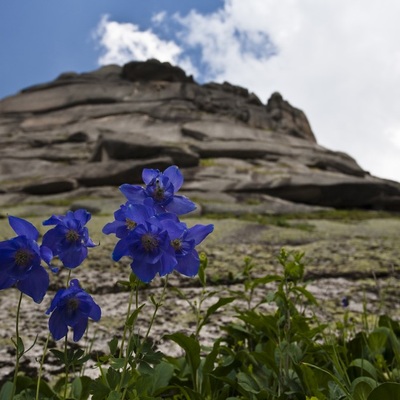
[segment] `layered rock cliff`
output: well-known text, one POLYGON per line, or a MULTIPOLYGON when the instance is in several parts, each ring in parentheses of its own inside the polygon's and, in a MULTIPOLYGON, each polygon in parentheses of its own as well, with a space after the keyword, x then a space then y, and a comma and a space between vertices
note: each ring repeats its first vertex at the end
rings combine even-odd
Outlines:
MULTIPOLYGON (((304 113, 290 105, 279 93, 274 93, 265 105, 257 96, 245 89, 228 83, 199 85, 181 69, 155 60, 144 62, 131 62, 122 67, 111 65, 89 73, 65 73, 52 82, 33 86, 0 101, 0 204, 4 207, 20 203, 31 204, 38 198, 59 199, 102 199, 118 196, 117 186, 123 183, 140 183, 143 166, 162 169, 172 164, 180 165, 185 175, 184 191, 197 201, 203 211, 240 213, 247 211, 261 213, 307 211, 323 207, 400 210, 400 184, 374 177, 360 167, 354 159, 344 153, 331 151, 319 145, 304 113)), ((103 203, 97 202, 100 212, 103 203)))

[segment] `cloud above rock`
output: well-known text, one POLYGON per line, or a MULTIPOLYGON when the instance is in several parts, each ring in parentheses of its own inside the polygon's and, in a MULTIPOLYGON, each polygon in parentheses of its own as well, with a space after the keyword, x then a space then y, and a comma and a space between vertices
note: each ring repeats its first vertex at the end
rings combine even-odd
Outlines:
POLYGON ((400 97, 398 89, 400 85, 400 26, 397 18, 400 13, 400 2, 391 0, 381 3, 370 0, 327 0, 320 2, 313 0, 296 1, 292 0, 225 0, 223 7, 210 14, 201 14, 194 10, 185 15, 160 13, 153 18, 153 25, 173 28, 174 34, 166 39, 160 29, 155 33, 150 29, 141 31, 136 25, 113 21, 104 16, 97 29, 99 43, 105 50, 100 59, 99 63, 123 63, 132 59, 142 60, 153 57, 180 65, 200 81, 228 81, 248 88, 265 101, 273 91, 278 91, 294 105, 303 109, 309 118, 319 143, 334 150, 342 150, 355 157, 364 168, 379 176, 400 180, 400 97))

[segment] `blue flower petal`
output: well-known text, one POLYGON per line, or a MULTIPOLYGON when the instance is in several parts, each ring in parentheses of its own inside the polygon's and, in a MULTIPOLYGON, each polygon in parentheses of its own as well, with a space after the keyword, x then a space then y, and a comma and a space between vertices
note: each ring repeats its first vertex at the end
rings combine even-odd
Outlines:
POLYGON ((15 254, 16 250, 20 247, 17 243, 19 238, 18 237, 6 241, 0 242, 0 260, 1 268, 3 272, 8 271, 13 268, 13 267, 15 263, 15 254))
POLYGON ((186 276, 192 277, 196 275, 198 272, 200 264, 200 260, 198 254, 196 250, 193 250, 192 252, 183 257, 179 258, 177 258, 178 263, 175 268, 178 272, 186 276))
POLYGON ((61 254, 60 252, 59 257, 65 267, 73 269, 74 268, 80 266, 87 256, 88 252, 87 248, 78 243, 77 245, 71 246, 67 249, 65 249, 61 254))
POLYGON ((82 337, 87 327, 88 323, 88 318, 82 316, 78 321, 73 327, 73 339, 75 342, 79 341, 82 337))
POLYGON ((172 272, 176 266, 177 264, 177 260, 175 256, 175 252, 171 250, 171 253, 165 253, 164 252, 159 271, 160 276, 163 276, 172 272))
POLYGON ((65 217, 61 216, 53 215, 48 219, 42 222, 42 223, 44 226, 51 225, 56 225, 60 223, 63 219, 65 217))
POLYGON ((165 206, 165 210, 171 213, 176 213, 174 214, 180 215, 188 213, 196 209, 196 205, 190 200, 184 196, 176 196, 172 197, 170 202, 165 206))
POLYGON ((129 243, 126 239, 122 239, 117 242, 117 243, 112 254, 112 258, 114 261, 118 261, 124 256, 126 256, 130 254, 129 247, 129 243))
POLYGON ((57 226, 51 229, 45 233, 42 239, 42 246, 49 248, 53 253, 53 257, 54 256, 58 255, 58 244, 64 240, 65 240, 65 235, 66 229, 64 226, 58 225, 57 226))
POLYGON ((146 197, 144 189, 140 186, 128 184, 124 184, 118 188, 120 189, 120 190, 123 194, 130 202, 135 203, 142 204, 144 200, 146 197))
POLYGON ((183 176, 181 172, 177 166, 174 165, 169 167, 163 172, 163 175, 167 177, 174 187, 174 191, 176 192, 180 189, 182 185, 184 180, 183 176))
POLYGON ((142 172, 142 179, 145 184, 148 185, 155 179, 160 175, 160 171, 156 169, 150 169, 144 168, 142 172))
POLYGON ((126 231, 126 223, 122 221, 116 220, 115 221, 108 223, 103 227, 102 232, 107 235, 112 233, 116 234, 116 232, 121 230, 121 228, 124 228, 126 231))
POLYGON ((49 329, 53 337, 56 341, 66 336, 68 332, 68 327, 64 321, 64 318, 62 310, 56 308, 51 315, 49 319, 49 329))
POLYGON ((101 317, 101 309, 97 304, 93 302, 91 310, 89 314, 89 316, 92 320, 97 321, 99 321, 101 317))
POLYGON ((136 260, 134 260, 131 264, 131 268, 133 272, 138 278, 141 282, 148 283, 152 281, 156 275, 160 268, 160 264, 159 263, 153 264, 147 264, 141 263, 136 260))
POLYGON ((74 211, 73 215, 75 219, 76 219, 80 222, 82 226, 86 225, 87 222, 91 219, 91 215, 87 210, 83 209, 79 209, 79 210, 74 211))
POLYGON ((86 247, 95 247, 97 246, 92 240, 89 236, 89 232, 87 227, 84 227, 81 232, 82 239, 83 241, 83 245, 86 247))
POLYGON ((16 283, 16 280, 9 277, 5 274, 4 273, 0 274, 0 290, 6 289, 11 287, 12 286, 16 283))
POLYGON ((42 245, 40 248, 40 252, 41 258, 47 263, 45 264, 51 265, 51 261, 53 258, 53 253, 51 249, 47 247, 42 245))
POLYGON ((48 315, 57 307, 64 296, 63 296, 65 292, 68 289, 63 288, 61 289, 59 289, 56 294, 52 300, 50 307, 47 309, 46 314, 48 315))
POLYGON ((189 230, 187 239, 194 239, 196 245, 197 245, 202 242, 205 238, 207 236, 214 230, 214 225, 212 224, 206 225, 202 225, 198 224, 190 228, 189 230))
POLYGON ((46 293, 49 286, 49 277, 47 271, 43 267, 39 265, 32 268, 27 278, 19 281, 16 286, 19 290, 27 295, 33 299, 37 303, 41 303, 46 293))
POLYGON ((29 222, 23 219, 16 217, 12 216, 8 216, 9 223, 13 230, 20 236, 25 236, 32 240, 36 241, 39 237, 39 233, 35 226, 29 222))

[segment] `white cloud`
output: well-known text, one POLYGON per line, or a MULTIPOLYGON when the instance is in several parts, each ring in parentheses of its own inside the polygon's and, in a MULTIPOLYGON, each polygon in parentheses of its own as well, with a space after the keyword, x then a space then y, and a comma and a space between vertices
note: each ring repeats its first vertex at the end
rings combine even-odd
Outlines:
POLYGON ((209 79, 224 80, 247 87, 266 100, 273 91, 280 91, 286 99, 306 112, 319 142, 329 148, 344 151, 355 157, 362 166, 376 175, 400 180, 400 147, 398 129, 400 118, 400 55, 398 14, 400 16, 400 2, 392 0, 379 3, 372 0, 326 0, 322 2, 315 0, 247 0, 226 0, 223 8, 209 15, 201 15, 194 11, 185 16, 176 16, 183 28, 180 38, 188 48, 196 46, 201 47, 203 62, 208 63, 209 79), (253 51, 251 46, 244 48, 242 41, 243 36, 260 47, 253 51), (276 54, 270 55, 275 48, 276 54))
POLYGON ((160 24, 166 19, 167 15, 166 11, 162 11, 158 13, 157 12, 154 16, 153 14, 151 21, 156 24, 160 24))
POLYGON ((137 25, 130 23, 121 23, 114 21, 110 21, 108 16, 103 16, 95 32, 95 36, 104 51, 103 55, 99 59, 99 65, 112 64, 123 64, 129 61, 136 60, 146 60, 150 58, 156 58, 161 61, 165 61, 173 63, 177 62, 183 50, 174 42, 165 40, 160 38, 150 30, 141 31, 137 25))
POLYGON ((104 16, 98 28, 98 37, 105 50, 100 63, 123 63, 131 59, 145 59, 153 57, 179 65, 202 80, 228 81, 245 87, 254 92, 265 102, 273 91, 279 91, 291 104, 304 110, 309 119, 319 143, 333 150, 341 150, 351 155, 367 170, 376 175, 400 181, 400 49, 400 26, 398 19, 400 4, 398 0, 379 2, 372 0, 246 0, 225 0, 223 7, 207 15, 192 11, 186 15, 175 15, 172 20, 163 12, 152 17, 157 27, 176 28, 176 41, 165 41, 150 30, 140 31, 136 25, 113 22, 104 16), (205 66, 203 76, 199 76, 194 64, 205 66), (202 60, 190 58, 194 54, 202 60))
MULTIPOLYGON (((173 41, 169 40, 164 40, 150 30, 140 30, 138 26, 132 23, 122 23, 110 20, 108 15, 104 15, 101 19, 94 33, 94 38, 103 50, 103 54, 99 57, 98 62, 101 65, 115 64, 122 65, 132 60, 143 61, 153 58, 179 66, 184 69, 187 74, 197 75, 198 71, 193 65, 190 59, 183 54, 183 49, 173 41)), ((153 16, 152 21, 156 24, 161 24, 166 16, 166 12, 161 12, 153 16)))

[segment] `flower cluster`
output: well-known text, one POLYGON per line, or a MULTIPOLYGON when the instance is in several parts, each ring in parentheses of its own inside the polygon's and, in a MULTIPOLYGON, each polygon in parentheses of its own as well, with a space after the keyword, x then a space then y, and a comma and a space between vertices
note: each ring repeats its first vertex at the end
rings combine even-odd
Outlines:
POLYGON ((119 240, 116 245, 112 255, 116 262, 126 255, 132 259, 131 266, 133 273, 143 282, 150 282, 157 274, 163 276, 175 270, 186 276, 193 276, 197 274, 200 262, 195 246, 204 240, 207 235, 213 231, 213 225, 196 225, 191 228, 179 220, 178 215, 183 215, 195 209, 195 204, 184 196, 175 195, 183 183, 183 177, 178 167, 172 165, 163 172, 155 169, 144 169, 142 175, 145 187, 127 184, 122 185, 120 189, 128 201, 114 213, 115 220, 103 227, 103 233, 107 234, 114 233, 119 240))
MULTIPOLYGON (((0 242, 0 290, 14 286, 37 303, 41 303, 49 287, 49 275, 46 269, 41 265, 42 261, 50 266, 54 257, 58 257, 66 268, 72 269, 78 267, 88 255, 88 247, 95 246, 89 235, 85 226, 92 216, 85 210, 78 210, 74 212, 70 211, 64 216, 53 216, 42 224, 56 226, 45 233, 41 246, 37 242, 40 233, 31 223, 23 219, 12 216, 8 217, 10 226, 18 236, 8 240, 0 242)), ((52 313, 49 322, 49 329, 56 341, 67 334, 68 326, 73 328, 75 341, 79 340, 86 329, 89 317, 96 321, 100 319, 101 310, 89 295, 81 288, 77 280, 71 280, 69 288, 59 290, 56 294, 47 313, 52 313)), ((55 272, 57 268, 50 268, 55 272)))
MULTIPOLYGON (((177 217, 195 209, 195 204, 184 196, 176 195, 183 183, 183 177, 178 167, 172 165, 163 172, 153 169, 144 169, 142 175, 145 186, 125 184, 119 188, 128 200, 114 214, 115 220, 103 226, 103 234, 114 234, 119 239, 112 254, 113 259, 117 261, 126 256, 130 257, 132 271, 142 282, 150 282, 157 274, 163 276, 175 270, 186 276, 195 276, 199 270, 200 260, 196 248, 213 230, 213 225, 196 225, 190 228, 177 217)), ((85 210, 69 211, 64 215, 53 215, 42 223, 46 226, 54 226, 44 234, 41 245, 38 244, 39 232, 29 221, 9 215, 9 224, 18 236, 0 243, 0 291, 14 286, 37 303, 41 303, 49 287, 49 273, 41 264, 43 260, 54 273, 59 270, 51 265, 56 256, 65 267, 71 270, 80 266, 87 256, 89 248, 96 246, 89 236, 86 225, 92 216, 85 210)), ((49 329, 56 341, 67 335, 68 327, 72 327, 74 340, 78 342, 86 329, 89 317, 97 322, 101 316, 101 310, 89 294, 82 289, 77 279, 72 279, 65 288, 59 289, 46 313, 51 315, 49 319, 49 329)))

